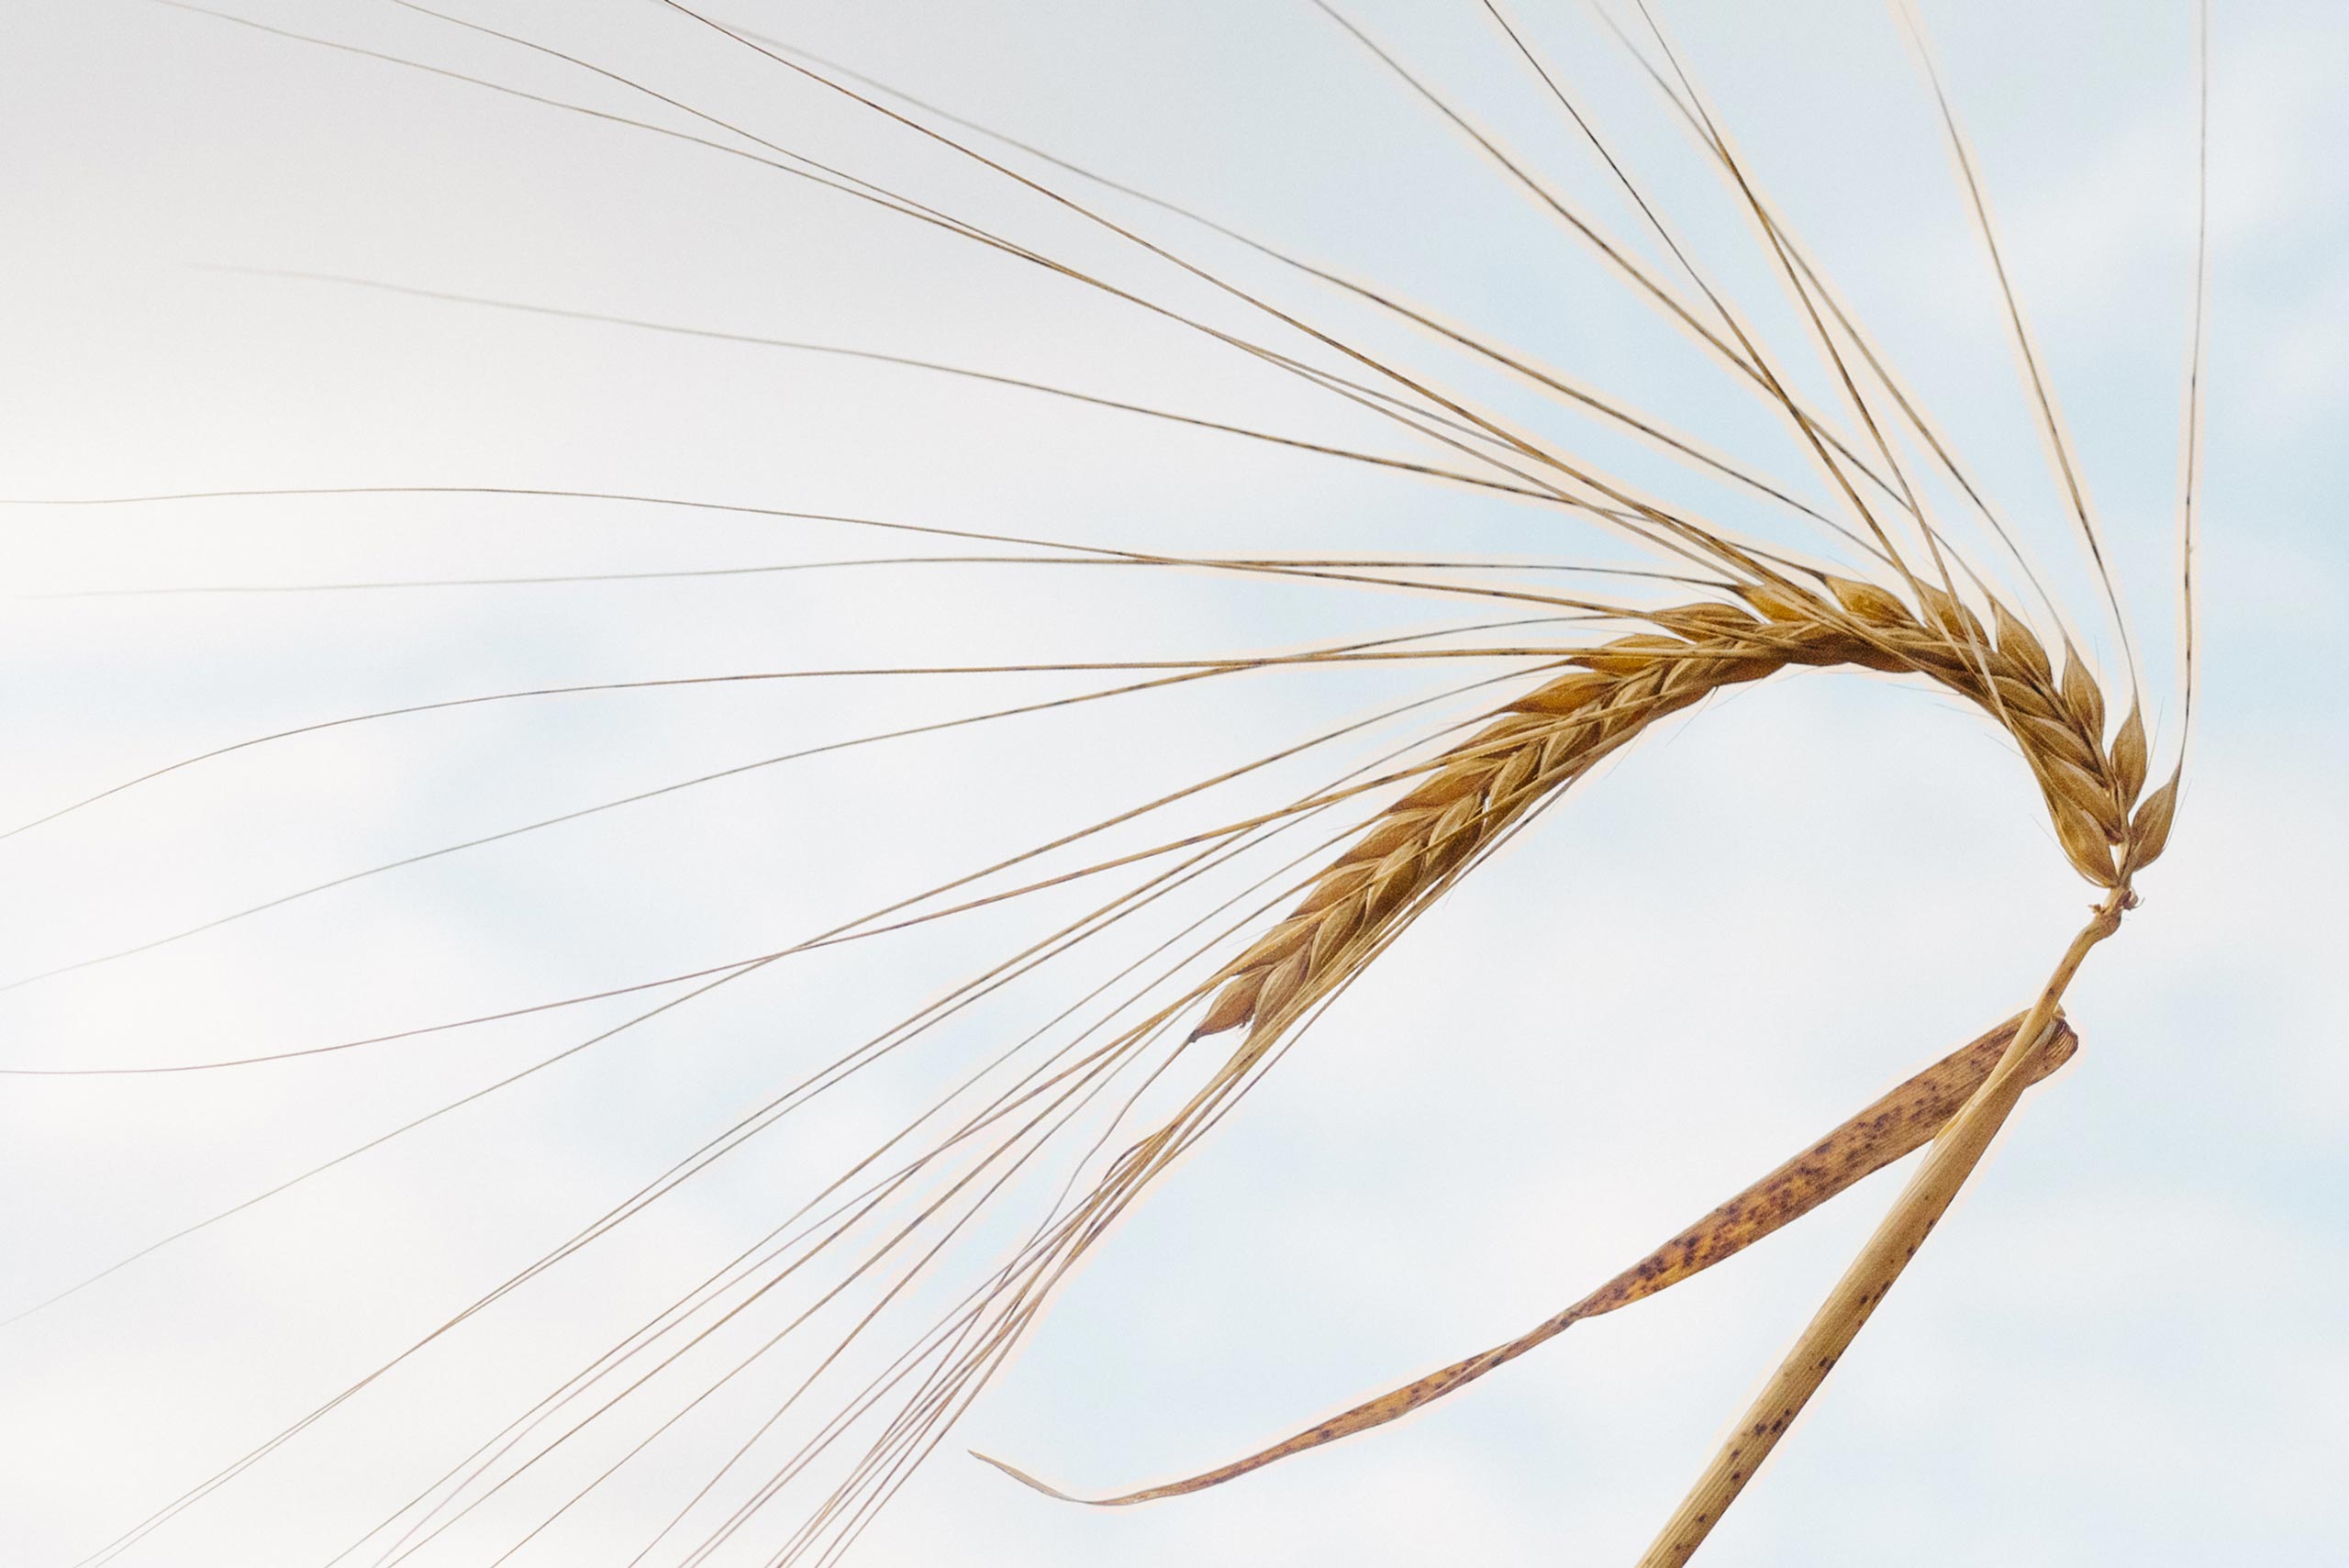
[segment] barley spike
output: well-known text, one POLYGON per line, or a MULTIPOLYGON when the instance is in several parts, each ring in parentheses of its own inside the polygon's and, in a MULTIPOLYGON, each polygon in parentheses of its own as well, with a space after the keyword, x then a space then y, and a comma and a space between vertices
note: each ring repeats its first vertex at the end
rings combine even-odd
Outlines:
POLYGON ((2082 876, 2108 889, 2159 850, 2157 812, 2129 820, 2144 780, 2143 730, 2133 710, 2109 750, 2102 736, 2103 697, 2082 661, 2068 650, 2059 678, 2041 644, 2004 605, 1990 605, 1996 643, 1971 610, 1941 590, 1930 590, 1923 617, 1881 585, 1830 577, 1821 595, 1780 579, 1747 591, 1751 609, 1716 600, 1642 612, 1658 631, 1631 634, 1567 657, 1575 669, 1512 700, 1468 740, 1436 759, 1422 780, 1319 874, 1291 913, 1217 974, 1194 1040, 1245 1026, 1274 1034, 1353 974, 1474 855, 1541 803, 1665 717, 1730 685, 1759 680, 1788 666, 1843 666, 1921 674, 1979 705, 2011 733, 2040 783, 2060 845, 2082 876))

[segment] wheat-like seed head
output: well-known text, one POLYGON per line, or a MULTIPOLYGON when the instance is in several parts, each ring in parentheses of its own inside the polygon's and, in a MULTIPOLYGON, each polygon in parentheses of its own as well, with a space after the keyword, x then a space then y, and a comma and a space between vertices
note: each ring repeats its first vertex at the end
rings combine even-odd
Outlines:
POLYGON ((2067 647, 2060 674, 2043 646, 2020 617, 1991 598, 1995 639, 1954 595, 1920 584, 1921 615, 1884 587, 1826 576, 1822 594, 1781 580, 1742 590, 1752 610, 1716 601, 1644 612, 1660 631, 1625 636, 1570 659, 1577 668, 1512 702, 1470 740, 1439 758, 1426 781, 1392 806, 1317 877, 1293 912, 1215 976, 1213 999, 1194 1038, 1252 1025, 1246 1057, 1357 971, 1465 862, 1532 808, 1664 717, 1731 684, 1755 681, 1793 664, 1920 673, 1985 707, 2013 737, 2041 785, 2061 848, 2081 874, 2102 888, 2121 888, 2165 847, 2175 797, 2175 780, 2143 799, 2148 746, 2134 707, 2108 743, 2104 696, 2081 658, 2067 647))
MULTIPOLYGON (((965 127, 983 139, 995 134, 783 45, 771 47, 671 0, 669 7, 785 72, 924 139, 1218 292, 1271 335, 1258 342, 1252 328, 1128 291, 1112 272, 1097 276, 1025 242, 860 176, 841 173, 791 149, 659 92, 651 95, 741 145, 686 134, 685 141, 831 189, 1046 270, 1061 280, 1204 337, 1390 422, 1389 427, 1435 449, 1411 457, 1327 444, 989 373, 862 349, 741 338, 769 347, 830 353, 969 377, 1593 515, 1645 542, 1675 569, 1691 560, 1729 574, 1709 584, 1720 596, 1664 608, 1596 606, 1527 593, 1501 596, 1598 610, 1639 630, 1596 647, 1558 652, 1542 683, 1487 716, 1465 742, 1451 745, 1414 775, 1414 785, 1310 876, 1287 917, 1193 989, 1195 926, 1169 940, 1170 957, 1139 959, 1108 985, 1136 989, 1073 1025, 1073 1041, 1017 1075, 1010 1064, 1101 993, 1081 998, 912 1124, 946 1128, 939 1140, 896 1168, 897 1133, 787 1219, 786 1228, 840 1194, 838 1203, 751 1263, 695 1289, 640 1342, 633 1334, 551 1406, 549 1413, 707 1308, 716 1319, 695 1330, 688 1350, 845 1236, 864 1237, 918 1204, 914 1218, 877 1245, 784 1332, 868 1278, 879 1298, 819 1363, 810 1384, 863 1334, 996 1195, 1066 1128, 1083 1138, 1096 1096, 1110 1109, 1099 1140, 1084 1156, 1052 1207, 995 1273, 955 1304, 769 1476, 686 1561, 700 1563, 868 1414, 885 1424, 831 1494, 785 1544, 775 1562, 833 1561, 974 1398, 1043 1308, 1052 1292, 1143 1190, 1227 1110, 1282 1041, 1356 978, 1421 912, 1562 791, 1667 715, 1691 707, 1717 690, 1763 679, 1790 665, 1919 674, 1983 707, 2014 740, 2044 795, 2058 845, 2081 874, 2105 891, 2098 922, 2077 940, 2037 1003, 2011 1023, 1885 1098, 1647 1258, 1520 1340, 1453 1364, 1308 1432, 1195 1480, 1118 1500, 1189 1491, 1390 1418, 1475 1378, 1562 1329, 1567 1323, 1624 1306, 1710 1265, 1889 1162, 1948 1132, 1834 1306, 1841 1336, 1811 1367, 1827 1366, 1922 1240, 2027 1082, 2045 1074, 2072 1043, 2054 1013, 2064 987, 2085 951, 2117 924, 2134 874, 2161 853, 2169 830, 2176 778, 2147 795, 2147 736, 2135 705, 2109 737, 2106 698, 2085 662, 2066 642, 2059 660, 1976 573, 1930 517, 1900 463, 1911 433, 2013 549, 2003 527, 1763 198, 1653 25, 1656 60, 1624 39, 1746 205, 1851 406, 1810 406, 1780 374, 1792 362, 1762 344, 1699 272, 1540 59, 1489 3, 1486 7, 1634 199, 1695 292, 1653 274, 1530 176, 1397 60, 1330 6, 1331 19, 1438 110, 1646 298, 1780 414, 1849 505, 1848 518, 1807 504, 1766 476, 1715 457, 1626 405, 1591 395, 1502 343, 1482 341, 1376 290, 1297 260, 1227 226, 1137 190, 1111 187, 1167 215, 1205 226, 1264 257, 1344 292, 1354 303, 1433 336, 1473 360, 1539 385, 1564 405, 1656 444, 1693 469, 1793 508, 1882 563, 1878 583, 1813 573, 1699 518, 1652 504, 1535 429, 1447 391, 1442 382, 1390 362, 1371 339, 1358 344, 1195 261, 1183 246, 1163 243, 1091 209, 1064 190, 1083 190, 998 160, 938 128, 965 127), (1238 1031, 1240 1044, 1184 1105, 1146 1136, 1128 1146, 1087 1189, 1076 1181, 1137 1115, 1163 1067, 1120 1081, 1194 1014, 1190 1040, 1238 1031), (1940 586, 1920 579, 1903 561, 1887 531, 1915 524, 1940 586), (1975 606, 1960 597, 1947 571, 1955 565, 1975 606), (728 1292, 750 1280, 741 1305, 721 1306, 728 1292), (880 1283, 922 1247, 901 1277, 880 1283)), ((807 1081, 809 1098, 1189 878, 1188 864, 1122 895, 951 995, 927 1006, 807 1081)), ((502 1433, 377 1529, 394 1528, 417 1511, 386 1554, 392 1561, 418 1550, 551 1451, 585 1422, 500 1471, 541 1414, 502 1433), (479 1481, 479 1495, 451 1508, 479 1481)), ((1202 561, 1063 542, 915 527, 916 533, 1030 545, 1092 563, 1211 566, 1310 578, 1454 592, 1388 562, 1202 561)), ((2117 625, 2121 609, 2105 573, 2103 550, 1983 211, 1969 165, 1967 183, 2074 514, 2102 577, 2117 625)), ((946 915, 1203 843, 1198 864, 1212 870, 1239 854, 1256 828, 1299 819, 1352 795, 1357 777, 1267 815, 1133 856, 986 898, 974 897, 946 915)), ((841 927, 824 937, 737 965, 686 995, 685 1001, 801 950, 896 928, 881 922, 977 880, 968 875, 841 927)), ((100 1553, 109 1557, 303 1429, 318 1417, 306 1418, 150 1518, 100 1553)), ((1727 1484, 1700 1494, 1699 1528, 1742 1485, 1759 1454, 1731 1448, 1723 1461, 1727 1484)), ((440 19, 637 89, 627 77, 528 39, 453 17, 440 19)), ((725 1153, 802 1103, 803 1084, 709 1147, 725 1153)), ((666 138, 678 133, 649 123, 533 94, 520 95, 666 138)), ((1814 1371, 1768 1421, 1756 1420, 1747 1437, 1777 1433, 1816 1385, 1814 1371)), ((1037 148, 998 139, 1074 180, 1108 183, 1037 148)), ((2184 496, 2189 565, 2197 404, 2189 398, 2188 474, 2184 496)), ((734 1469, 747 1444, 655 1539, 655 1545, 734 1469)), ((1675 1565, 1701 1537, 1677 1523, 1667 1532, 1675 1565)), ((735 335, 629 320, 629 325, 732 339, 735 335)), ((570 1254, 573 1242, 515 1277, 518 1282, 570 1254)), ((452 1327, 512 1288, 505 1284, 451 1321, 452 1327)), ((1031 851, 1034 855, 1090 837, 1095 826, 1031 851)), ((548 314, 608 322, 626 319, 551 309, 548 314)), ((987 868, 987 876, 1029 860, 1029 853, 987 868)), ((2184 661, 2192 692, 2191 616, 2184 661)), ((454 79, 507 93, 495 79, 454 79)), ((635 1198, 613 1213, 624 1219, 641 1207, 635 1198)), ((829 517, 877 528, 914 526, 829 517)), ((760 1442, 773 1425, 771 1417, 751 1441, 760 1442)), ((1212 910, 1200 927, 1224 917, 1212 910)))

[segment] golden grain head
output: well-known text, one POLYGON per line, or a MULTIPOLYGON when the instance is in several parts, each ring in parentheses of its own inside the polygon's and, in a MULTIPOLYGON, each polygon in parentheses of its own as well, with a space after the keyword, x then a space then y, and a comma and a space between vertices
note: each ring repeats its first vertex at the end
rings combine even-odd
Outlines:
POLYGON ((1253 1033, 1276 1032, 1353 974, 1473 857, 1540 803, 1663 718, 1728 685, 1757 680, 1790 666, 1854 667, 1920 674, 1977 704, 2012 735, 2041 786, 2059 845, 2076 869, 2098 887, 2116 888, 2161 853, 2175 785, 2149 797, 2132 821, 2148 767, 2144 728, 2135 707, 2108 744, 2103 695, 2082 658, 2067 646, 2060 673, 2025 622, 1995 598, 1988 604, 1996 638, 1956 595, 1918 584, 1921 613, 1883 585, 1831 575, 1819 594, 1781 579, 1746 591, 1752 610, 1723 602, 1693 603, 1644 613, 1662 630, 1627 635, 1570 657, 1575 668, 1512 701, 1470 739, 1437 758, 1424 781, 1379 817, 1314 880, 1291 913, 1217 974, 1195 1039, 1251 1024, 1253 1033))

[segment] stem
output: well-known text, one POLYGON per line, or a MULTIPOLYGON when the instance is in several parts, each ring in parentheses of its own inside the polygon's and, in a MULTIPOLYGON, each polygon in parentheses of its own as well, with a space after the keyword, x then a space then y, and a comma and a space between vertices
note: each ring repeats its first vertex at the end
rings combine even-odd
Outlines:
POLYGON ((2128 893, 2114 890, 2072 942, 1990 1075, 1933 1141, 1925 1161, 1636 1567, 1679 1568, 1693 1555, 1820 1385, 1950 1205, 2029 1084, 2029 1062, 2048 1033, 2061 997, 2089 950, 2118 929, 2128 893))

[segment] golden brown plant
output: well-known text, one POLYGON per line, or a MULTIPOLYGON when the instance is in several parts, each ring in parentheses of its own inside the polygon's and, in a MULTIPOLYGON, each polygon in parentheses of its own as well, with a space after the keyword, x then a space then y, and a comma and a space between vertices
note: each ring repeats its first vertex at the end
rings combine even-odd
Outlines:
POLYGON ((1346 979, 1444 878, 1531 809, 1663 718, 1732 684, 1759 680, 1792 664, 1920 673, 1979 704, 2012 733, 2042 787, 2059 840, 2076 869, 2099 887, 2118 888, 2162 852, 2169 828, 2175 788, 2167 784, 2139 806, 2146 772, 2146 735, 2134 708, 2107 745, 2104 698, 2075 653, 2056 675, 2046 651, 2020 619, 1993 601, 1997 642, 1956 599, 1928 590, 1921 617, 1883 588, 1833 577, 1820 595, 1782 581, 1747 591, 1758 615, 1716 602, 1648 612, 1664 632, 1623 637, 1571 660, 1582 669, 1520 697, 1483 731, 1440 760, 1430 775, 1328 868, 1291 915, 1220 973, 1221 986, 1195 1036, 1251 1025, 1245 1053, 1261 1053, 1286 1023, 1346 979))
MULTIPOLYGON (((1066 954, 1130 916, 1349 804, 1367 812, 1214 906, 1013 1045, 352 1543, 411 1557, 803 1270, 851 1255, 813 1307, 790 1318, 744 1367, 838 1299, 852 1320, 646 1551, 677 1529, 884 1312, 911 1299, 931 1265, 1044 1151, 1081 1148, 1052 1204, 966 1293, 844 1398, 683 1560, 698 1564, 850 1436, 879 1429, 771 1560, 832 1561, 933 1450, 1019 1345, 1055 1290, 1129 1207, 1438 901, 1572 786, 1658 726, 1710 697, 1798 668, 1914 677, 1979 709, 2011 741, 2039 786, 2057 846, 2099 895, 2093 916, 2015 1017, 1883 1096, 1598 1289, 1523 1334, 1192 1478, 1103 1500, 1130 1505, 1208 1487, 1380 1424, 1464 1386, 1574 1324, 1639 1302, 1734 1253, 1928 1145, 1918 1172, 1778 1372, 1641 1563, 1667 1568, 1690 1557, 1919 1249, 2028 1086, 2073 1054, 2061 998, 2090 949, 2136 904, 2138 877, 2164 853, 2185 767, 2182 736, 2154 784, 2153 748, 2103 542, 1946 101, 1941 109, 2020 353, 2036 422, 2130 665, 2110 693, 1943 436, 1792 234, 1640 3, 1623 19, 1602 9, 1629 59, 1710 161, 1828 372, 1813 396, 1678 240, 1497 0, 1482 12, 1632 199, 1670 270, 1617 242, 1323 0, 1313 2, 1776 421, 1827 498, 1816 504, 1531 357, 1186 210, 676 1, 662 0, 679 26, 780 82, 922 141, 1091 238, 1174 270, 1248 326, 1164 299, 994 226, 806 154, 731 116, 640 83, 617 67, 456 12, 398 6, 584 77, 651 118, 231 15, 228 18, 821 187, 1142 315, 1363 413, 1414 444, 1408 457, 1067 387, 837 345, 738 338, 766 348, 864 358, 1041 393, 1531 505, 1629 536, 1677 603, 1465 585, 1447 575, 1470 563, 1271 554, 1208 557, 742 506, 770 518, 821 517, 1019 556, 919 557, 1230 573, 1501 602, 1523 618, 1465 628, 1497 639, 1432 648, 1418 636, 1211 661, 892 668, 879 673, 1113 672, 1118 684, 862 737, 751 765, 1267 669, 1448 658, 1503 661, 1475 715, 1271 808, 1234 815, 1071 870, 1052 857, 1305 752, 1354 724, 1204 778, 785 946, 588 995, 302 1050, 169 1067, 72 1072, 203 1071, 354 1049, 519 1014, 684 984, 690 987, 562 1056, 791 957, 1131 871, 1135 884, 1104 895, 799 1082, 277 1436, 174 1498, 87 1560, 124 1553, 505 1294, 562 1262, 839 1082, 1066 954), (1817 561, 1664 501, 1566 445, 1108 215, 1081 193, 1104 186, 1831 536, 1835 561, 1817 561), (1958 546, 1933 497, 1958 495, 2011 557, 2029 588, 2010 590, 1958 546)), ((694 682, 546 686, 385 708, 236 743, 144 774, 12 830, 45 823, 177 769, 294 734, 443 707, 694 682)), ((396 860, 136 946, 7 982, 6 989, 139 952, 412 862, 396 860)), ((378 280, 339 281, 584 320, 720 338, 688 326, 487 299, 378 280)), ((2191 713, 2191 541, 2199 359, 2189 372, 2185 686, 2191 713)), ((562 1503, 524 1541, 572 1507, 742 1369, 716 1381, 562 1503)), ((478 486, 477 494, 709 506, 678 497, 478 486)), ((269 1190, 262 1198, 424 1124, 437 1110, 269 1190)), ((624 796, 495 834, 501 839, 633 804, 624 796)), ((872 670, 765 672, 712 681, 797 679, 872 670)))
MULTIPOLYGON (((1616 1280, 1527 1335, 1348 1411, 1276 1446, 1192 1478, 1102 1501, 1121 1505, 1192 1493, 1388 1420, 1459 1387, 1585 1318, 1632 1302, 1738 1250, 1933 1136, 1942 1141, 1885 1227, 1641 1567, 1685 1562, 1782 1433, 1933 1225, 2023 1088, 2068 1059, 2076 1042, 2056 1018, 2057 1001, 2089 946, 2111 933, 2135 897, 2131 880, 2166 847, 2178 778, 2144 795, 2147 741, 2134 707, 2108 741, 2105 700, 2076 654, 2067 650, 2061 673, 2021 619, 1991 599, 1996 639, 1955 596, 1920 584, 1920 611, 1875 584, 1829 576, 1815 593, 1780 578, 1744 591, 1755 613, 1716 602, 1648 612, 1662 632, 1622 637, 1572 658, 1580 670, 1538 687, 1431 767, 1430 775, 1324 870, 1289 916, 1221 971, 1194 1039, 1246 1026, 1242 1043, 1194 1105, 1137 1150, 1157 1155, 1186 1130, 1199 1106, 1264 1060, 1286 1030, 1351 978, 1461 869, 1527 813, 1660 719, 1722 688, 1798 664, 1921 674, 1978 704, 2011 733, 2040 784, 2058 840, 2076 871, 2107 895, 2028 1012, 1860 1113, 1812 1151, 1832 1160, 1857 1150, 1840 1179, 1820 1183, 1764 1225, 1740 1223, 1809 1172, 1799 1156, 1616 1280)), ((1127 1168, 1109 1185, 1121 1195, 1135 1173, 1127 1168)), ((1038 1489, 1066 1496, 1002 1464, 1038 1489)))

